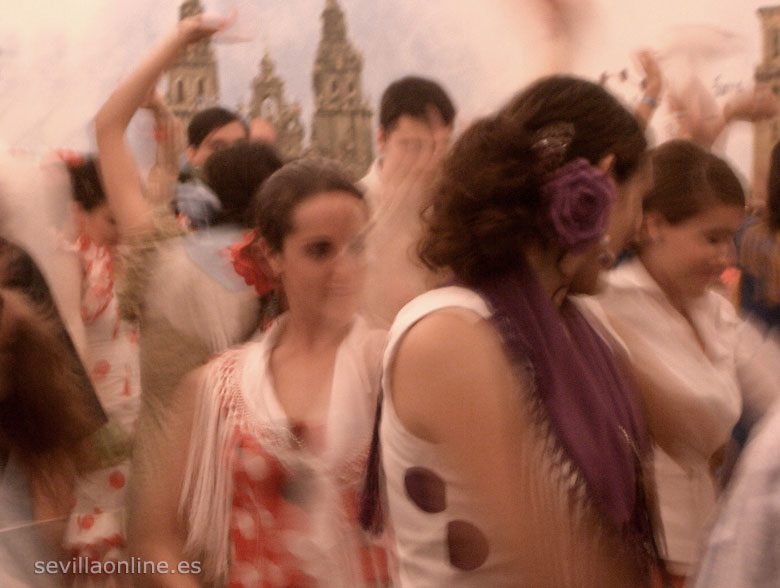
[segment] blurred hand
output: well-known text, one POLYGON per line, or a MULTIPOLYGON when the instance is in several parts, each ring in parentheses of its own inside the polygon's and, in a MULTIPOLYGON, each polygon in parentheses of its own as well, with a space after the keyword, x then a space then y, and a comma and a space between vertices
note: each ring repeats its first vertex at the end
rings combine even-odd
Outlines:
POLYGON ((709 150, 715 141, 723 130, 726 122, 716 100, 698 77, 692 77, 688 84, 677 93, 669 92, 667 99, 671 113, 676 117, 678 125, 677 138, 690 140, 709 150))
POLYGON ((177 30, 180 37, 186 44, 194 43, 206 39, 210 37, 230 24, 233 16, 229 16, 224 18, 210 16, 202 14, 198 14, 181 20, 178 24, 177 30))
POLYGON ((433 132, 412 134, 396 139, 385 153, 382 169, 382 194, 379 208, 376 212, 376 221, 386 222, 388 217, 395 217, 401 215, 413 221, 411 216, 421 210, 431 187, 442 156, 442 151, 433 132))
POLYGON ((650 50, 644 49, 636 53, 636 58, 645 75, 644 80, 643 87, 645 95, 658 100, 663 88, 663 81, 661 71, 653 54, 650 50))

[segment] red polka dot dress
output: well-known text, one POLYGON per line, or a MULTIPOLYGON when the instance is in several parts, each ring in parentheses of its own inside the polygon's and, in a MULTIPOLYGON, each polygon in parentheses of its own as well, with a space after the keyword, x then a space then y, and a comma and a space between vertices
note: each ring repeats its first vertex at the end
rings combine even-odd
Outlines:
MULTIPOLYGON (((86 365, 95 390, 109 421, 93 440, 99 463, 98 468, 78 476, 74 489, 75 499, 64 540, 65 553, 72 558, 82 558, 82 570, 93 562, 117 562, 127 558, 123 524, 123 513, 125 490, 130 473, 129 466, 130 445, 139 408, 140 395, 136 328, 120 319, 114 289, 114 269, 113 256, 107 248, 97 246, 84 237, 77 241, 77 249, 82 265, 82 296, 81 313, 86 327, 87 341, 86 365)), ((76 575, 74 586, 126 587, 130 585, 129 577, 121 574, 89 574, 76 575)))
POLYGON ((268 370, 270 354, 284 316, 257 342, 226 353, 209 364, 209 373, 195 420, 194 437, 202 441, 191 448, 182 505, 189 518, 189 553, 204 553, 205 580, 235 588, 294 588, 387 586, 387 565, 384 549, 362 533, 357 522, 358 495, 369 447, 377 390, 382 333, 366 329, 361 320, 342 344, 337 356, 327 422, 317 425, 290 422, 276 398, 268 370))

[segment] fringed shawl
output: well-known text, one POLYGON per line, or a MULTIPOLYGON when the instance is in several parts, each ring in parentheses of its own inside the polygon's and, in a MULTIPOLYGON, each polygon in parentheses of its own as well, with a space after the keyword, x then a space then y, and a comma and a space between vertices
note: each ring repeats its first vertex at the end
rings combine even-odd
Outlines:
POLYGON ((587 490, 587 494, 609 522, 649 555, 656 551, 641 476, 641 458, 650 450, 646 427, 634 404, 638 397, 630 383, 619 369, 612 351, 572 303, 565 301, 559 311, 542 289, 524 261, 516 272, 500 277, 479 289, 494 311, 492 320, 501 335, 508 353, 516 365, 530 367, 536 396, 541 408, 541 417, 548 422, 559 444, 576 469, 587 490))
POLYGON ((376 400, 383 333, 366 329, 362 321, 354 326, 339 348, 335 365, 326 434, 326 449, 318 454, 300 450, 291 428, 273 394, 268 394, 270 383, 268 362, 274 342, 286 317, 282 316, 260 341, 224 353, 210 364, 197 404, 184 483, 180 501, 180 515, 189 527, 185 555, 202 561, 206 581, 218 585, 227 584, 230 574, 230 547, 229 536, 232 501, 235 445, 239 435, 249 433, 291 474, 304 469, 313 487, 314 502, 309 505, 312 551, 303 563, 307 574, 334 588, 363 586, 363 576, 357 554, 362 540, 352 513, 345 512, 341 493, 344 488, 358 488, 365 466, 371 430, 371 418, 376 400), (269 413, 281 418, 268 419, 269 413))

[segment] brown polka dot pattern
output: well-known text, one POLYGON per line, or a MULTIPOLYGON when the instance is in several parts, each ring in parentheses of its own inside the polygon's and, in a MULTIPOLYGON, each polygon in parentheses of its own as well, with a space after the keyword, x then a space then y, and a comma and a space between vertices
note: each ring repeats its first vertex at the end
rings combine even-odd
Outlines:
POLYGON ((438 513, 443 512, 446 508, 446 490, 445 481, 434 472, 426 468, 420 467, 412 467, 407 469, 404 478, 404 484, 407 495, 414 504, 423 511, 427 513, 438 513))
POLYGON ((489 544, 485 535, 474 524, 460 520, 456 520, 449 523, 447 527, 447 543, 450 562, 455 568, 465 571, 475 570, 485 563, 489 554, 489 544))

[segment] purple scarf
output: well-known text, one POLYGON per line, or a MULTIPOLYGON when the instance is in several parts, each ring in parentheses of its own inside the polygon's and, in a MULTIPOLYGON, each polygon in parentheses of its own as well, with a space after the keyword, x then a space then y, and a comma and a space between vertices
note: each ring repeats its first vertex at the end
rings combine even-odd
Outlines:
POLYGON ((540 287, 533 273, 524 261, 517 271, 492 280, 478 289, 494 311, 492 320, 501 335, 510 358, 520 366, 531 364, 535 388, 542 411, 565 454, 578 469, 595 504, 615 527, 636 537, 647 547, 652 538, 649 515, 640 483, 638 459, 646 454, 649 446, 645 422, 634 406, 635 391, 620 371, 612 352, 571 302, 566 301, 559 311, 540 287))
MULTIPOLYGON (((630 540, 625 547, 644 558, 651 565, 660 561, 654 536, 652 520, 641 476, 641 459, 649 455, 649 440, 644 420, 634 405, 636 392, 619 368, 611 350, 574 306, 567 300, 559 311, 540 287, 534 275, 523 261, 517 271, 495 279, 477 290, 488 302, 493 310, 492 321, 501 335, 510 358, 520 367, 532 366, 536 396, 563 452, 576 467, 591 499, 607 521, 630 540)), ((378 533, 384 525, 380 496, 379 463, 380 458, 379 435, 382 402, 380 394, 360 513, 362 528, 378 533)))

